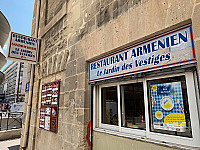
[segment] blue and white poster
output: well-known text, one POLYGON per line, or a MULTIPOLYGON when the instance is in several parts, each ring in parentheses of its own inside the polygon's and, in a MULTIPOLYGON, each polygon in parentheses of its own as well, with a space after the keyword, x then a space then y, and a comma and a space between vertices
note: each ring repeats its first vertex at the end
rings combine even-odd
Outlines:
POLYGON ((153 84, 150 86, 151 90, 152 114, 153 122, 154 129, 158 129, 165 130, 181 132, 185 132, 186 126, 185 116, 184 109, 182 93, 181 82, 173 82, 169 83, 153 84))

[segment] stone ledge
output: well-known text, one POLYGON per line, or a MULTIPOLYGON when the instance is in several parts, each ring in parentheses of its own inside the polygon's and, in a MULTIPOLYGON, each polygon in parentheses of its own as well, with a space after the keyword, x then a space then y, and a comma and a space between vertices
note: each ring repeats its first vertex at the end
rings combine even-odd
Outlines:
POLYGON ((12 129, 14 130, 10 130, 0 131, 0 141, 8 140, 11 139, 20 138, 21 136, 21 129, 12 129))

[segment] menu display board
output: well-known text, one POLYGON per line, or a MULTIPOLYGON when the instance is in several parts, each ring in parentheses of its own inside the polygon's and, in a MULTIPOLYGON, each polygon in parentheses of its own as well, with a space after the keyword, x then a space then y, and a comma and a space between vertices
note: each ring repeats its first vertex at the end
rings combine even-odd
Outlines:
POLYGON ((50 131, 56 133, 57 133, 57 122, 58 110, 59 92, 59 81, 56 81, 42 85, 41 100, 40 117, 39 127, 48 131, 50 131))
POLYGON ((181 82, 170 82, 172 83, 167 83, 155 84, 151 85, 151 93, 153 117, 153 123, 154 129, 166 130, 170 131, 185 132, 186 127, 186 123, 184 109, 182 93, 181 82))

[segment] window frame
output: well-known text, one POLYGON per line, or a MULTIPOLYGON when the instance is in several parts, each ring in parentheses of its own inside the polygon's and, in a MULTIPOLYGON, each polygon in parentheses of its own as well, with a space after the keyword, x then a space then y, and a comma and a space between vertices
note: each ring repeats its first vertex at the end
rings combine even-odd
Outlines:
POLYGON ((103 84, 98 86, 94 86, 94 91, 93 89, 94 95, 93 100, 95 105, 94 107, 94 111, 98 116, 99 117, 94 117, 94 130, 98 130, 99 128, 107 130, 109 130, 105 132, 111 131, 113 135, 114 134, 122 136, 126 136, 123 134, 128 134, 128 135, 133 137, 144 138, 144 137, 150 140, 155 140, 157 141, 173 143, 183 145, 200 147, 199 138, 200 140, 200 134, 199 111, 198 106, 199 104, 197 100, 199 99, 197 93, 196 93, 198 89, 196 81, 194 77, 194 72, 185 72, 183 73, 173 74, 154 77, 150 77, 138 79, 127 81, 113 83, 103 84), (147 82, 151 80, 166 78, 173 77, 182 76, 184 75, 185 77, 187 90, 188 102, 190 114, 191 125, 192 133, 192 137, 187 137, 172 135, 161 133, 150 131, 150 112, 148 94, 148 89, 147 82), (121 110, 120 89, 120 85, 123 85, 133 83, 137 83, 139 82, 143 82, 144 100, 145 118, 146 130, 138 129, 133 129, 121 126, 121 110), (118 126, 114 125, 111 125, 102 123, 102 116, 101 101, 101 88, 106 87, 111 87, 113 86, 117 86, 118 108, 118 126), (98 105, 98 110, 96 106, 96 105, 98 105))

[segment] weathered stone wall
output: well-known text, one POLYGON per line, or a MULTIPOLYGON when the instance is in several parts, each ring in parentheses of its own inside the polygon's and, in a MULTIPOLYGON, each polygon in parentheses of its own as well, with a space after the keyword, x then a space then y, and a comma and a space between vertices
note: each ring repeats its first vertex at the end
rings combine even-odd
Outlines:
POLYGON ((45 20, 45 24, 47 24, 52 20, 55 15, 56 17, 56 15, 62 8, 64 1, 65 0, 55 0, 57 1, 53 0, 46 0, 46 8, 45 12, 46 10, 45 15, 46 19, 45 20))
MULTIPOLYGON (((39 63, 37 66, 36 64, 31 114, 28 143, 27 150, 34 149, 40 150, 47 149, 67 149, 71 150, 76 149, 88 149, 85 137, 86 135, 86 128, 89 121, 89 109, 90 97, 88 81, 88 66, 87 61, 118 49, 128 44, 137 42, 156 35, 163 32, 188 23, 193 23, 194 31, 200 33, 197 25, 199 22, 198 15, 200 10, 198 1, 192 0, 115 0, 60 0, 56 1, 52 0, 42 0, 41 3, 38 35, 41 40, 39 63), (57 135, 39 128, 39 116, 41 96, 41 85, 56 80, 61 80, 59 106, 58 129, 57 135)), ((37 22, 36 19, 36 6, 35 6, 33 18, 32 31, 33 36, 37 35, 35 30, 37 22)), ((199 38, 199 34, 195 33, 195 39, 196 51, 198 48, 199 38)), ((26 94, 26 103, 28 98, 28 94, 26 94)), ((24 136, 24 131, 22 128, 22 136, 24 136)))

